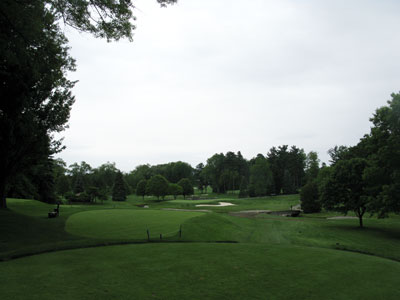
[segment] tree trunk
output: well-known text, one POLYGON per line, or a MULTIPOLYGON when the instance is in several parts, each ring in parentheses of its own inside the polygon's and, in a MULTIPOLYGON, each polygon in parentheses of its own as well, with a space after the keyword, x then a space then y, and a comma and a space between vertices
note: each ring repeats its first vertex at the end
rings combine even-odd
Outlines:
POLYGON ((7 208, 6 197, 6 188, 5 190, 6 183, 4 179, 0 180, 0 209, 5 209, 7 208))
POLYGON ((363 223, 362 216, 359 216, 359 222, 360 228, 363 228, 363 223))
POLYGON ((358 216, 359 220, 359 224, 360 228, 363 228, 363 219, 362 219, 365 212, 366 208, 362 207, 363 208, 359 208, 355 211, 357 216, 358 216))

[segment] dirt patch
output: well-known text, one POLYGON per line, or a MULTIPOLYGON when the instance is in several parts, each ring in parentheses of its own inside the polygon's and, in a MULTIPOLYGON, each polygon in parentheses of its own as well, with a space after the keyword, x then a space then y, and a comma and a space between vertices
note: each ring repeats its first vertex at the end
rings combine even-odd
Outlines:
POLYGON ((248 211, 230 212, 229 214, 233 216, 242 217, 254 217, 258 215, 259 214, 266 214, 271 212, 271 210, 248 210, 248 211))
POLYGON ((326 219, 331 220, 335 220, 350 219, 358 219, 358 217, 350 216, 336 216, 334 217, 329 217, 326 219))
POLYGON ((265 214, 272 215, 290 217, 297 217, 300 215, 300 211, 298 210, 277 211, 265 210, 247 210, 249 211, 230 212, 229 214, 233 216, 244 217, 250 218, 255 217, 261 214, 265 214))
POLYGON ((161 210, 177 211, 181 211, 194 212, 211 212, 210 210, 200 209, 184 209, 168 208, 162 208, 161 210))

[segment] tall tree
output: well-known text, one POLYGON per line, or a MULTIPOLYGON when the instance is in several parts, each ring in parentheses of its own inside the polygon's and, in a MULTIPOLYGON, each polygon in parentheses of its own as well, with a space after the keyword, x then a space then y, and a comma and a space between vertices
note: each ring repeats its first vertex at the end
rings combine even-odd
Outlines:
POLYGON ((194 194, 194 190, 192 185, 189 179, 187 178, 182 178, 178 183, 178 185, 182 187, 182 195, 184 196, 184 200, 187 195, 192 195, 194 194))
POLYGON ((139 181, 136 188, 136 195, 141 196, 142 196, 143 201, 144 199, 145 194, 146 196, 146 189, 147 181, 143 179, 144 180, 139 181))
POLYGON ((183 187, 178 184, 174 183, 170 183, 169 185, 167 194, 170 195, 172 195, 176 201, 177 196, 183 194, 183 187))
POLYGON ((258 154, 256 158, 250 161, 251 166, 250 167, 250 180, 248 188, 249 195, 253 197, 264 196, 273 193, 273 179, 271 170, 268 161, 262 154, 258 154))
POLYGON ((320 160, 319 160, 317 152, 312 151, 307 154, 307 155, 305 163, 305 171, 306 179, 307 183, 312 181, 316 179, 318 175, 319 169, 320 160))
MULTIPOLYGON (((3 0, 0 3, 0 61, 0 99, 0 208, 5 208, 7 187, 14 178, 44 159, 49 157, 62 149, 60 140, 55 140, 53 133, 64 130, 69 117, 74 98, 70 92, 75 83, 67 79, 67 73, 75 70, 74 60, 68 54, 67 40, 59 26, 61 22, 83 32, 88 32, 97 37, 105 38, 109 41, 125 38, 132 39, 135 18, 132 12, 134 6, 130 0, 119 1, 114 0, 3 0)), ((163 6, 176 2, 176 0, 156 0, 163 6)))
POLYGON ((303 149, 300 149, 293 145, 289 150, 288 145, 284 145, 277 148, 275 147, 271 148, 267 155, 270 166, 273 174, 275 190, 275 194, 285 193, 287 194, 294 193, 302 186, 305 176, 305 172, 304 172, 306 156, 303 149))
POLYGON ((160 175, 155 175, 149 179, 147 183, 146 188, 146 194, 156 196, 158 200, 161 196, 163 200, 166 195, 167 195, 168 191, 169 184, 167 180, 164 176, 160 175))
POLYGON ((125 184, 123 176, 121 172, 117 172, 115 178, 115 180, 112 192, 112 200, 115 201, 125 201, 126 199, 127 193, 126 184, 125 184))
POLYGON ((372 201, 373 210, 381 217, 387 216, 389 212, 393 212, 400 213, 400 93, 391 95, 392 99, 388 101, 388 105, 377 109, 371 120, 373 125, 369 134, 364 136, 355 148, 356 154, 367 159, 369 164, 364 173, 364 180, 366 181, 368 194, 372 201))
POLYGON ((363 227, 363 216, 366 211, 371 211, 371 207, 369 205, 369 199, 366 190, 366 184, 363 179, 363 175, 367 165, 367 160, 360 158, 352 158, 350 159, 340 160, 335 164, 327 181, 321 197, 324 207, 329 210, 336 210, 347 214, 348 211, 354 211, 358 218, 360 227, 363 227))
POLYGON ((75 83, 66 78, 66 73, 75 69, 74 61, 68 54, 67 41, 57 24, 54 16, 47 8, 45 2, 38 0, 5 0, 0 2, 0 27, 2 28, 0 36, 0 58, 2 62, 0 69, 0 100, 0 150, 0 207, 6 207, 6 188, 12 178, 53 154, 61 149, 59 141, 54 140, 52 133, 62 131, 65 127, 74 98, 71 94, 71 89, 75 83))

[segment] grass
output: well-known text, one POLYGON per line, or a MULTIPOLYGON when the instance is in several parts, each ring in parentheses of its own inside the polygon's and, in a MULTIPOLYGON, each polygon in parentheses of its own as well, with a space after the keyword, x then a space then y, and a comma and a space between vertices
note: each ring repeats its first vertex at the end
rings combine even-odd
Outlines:
POLYGON ((392 216, 387 219, 365 218, 365 229, 358 228, 358 220, 327 220, 326 218, 337 214, 323 212, 295 218, 261 214, 253 218, 236 217, 229 213, 244 210, 286 210, 299 203, 298 195, 269 197, 253 199, 238 199, 235 194, 228 194, 215 199, 157 201, 153 198, 144 199, 151 209, 137 207, 144 202, 140 197, 130 196, 126 202, 105 201, 103 205, 61 205, 59 218, 48 219, 46 214, 56 206, 30 200, 8 199, 9 210, 0 210, 0 261, 39 253, 43 254, 0 262, 0 293, 2 299, 85 299, 89 298, 110 299, 263 299, 396 299, 400 297, 398 286, 400 270, 400 216, 392 216), (223 207, 203 207, 198 209, 210 209, 211 213, 161 210, 165 208, 196 209, 195 205, 201 203, 218 203, 219 201, 232 202, 237 206, 223 207), (146 231, 148 227, 155 242, 159 233, 167 234, 163 243, 146 243, 146 231), (182 239, 176 233, 182 224, 182 239), (102 247, 108 244, 124 244, 123 246, 102 247), (83 248, 67 251, 51 251, 75 248, 83 248), (145 242, 140 244, 126 245, 126 243, 145 242))
POLYGON ((181 225, 187 220, 194 217, 203 215, 205 213, 197 212, 185 212, 158 210, 137 210, 109 209, 107 210, 99 210, 83 212, 72 215, 66 222, 66 231, 72 234, 80 236, 109 239, 147 239, 147 230, 149 230, 151 238, 156 238, 161 234, 164 236, 169 236, 178 232, 181 225))
POLYGON ((2 263, 0 267, 0 293, 4 299, 136 299, 376 299, 399 299, 400 292, 397 288, 400 263, 375 257, 316 248, 258 244, 192 244, 152 244, 117 246, 65 251, 29 257, 2 263))

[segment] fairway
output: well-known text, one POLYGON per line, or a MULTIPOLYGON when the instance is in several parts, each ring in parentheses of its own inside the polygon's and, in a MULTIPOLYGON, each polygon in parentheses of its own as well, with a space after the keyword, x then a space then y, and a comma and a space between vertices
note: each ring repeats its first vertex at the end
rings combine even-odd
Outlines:
POLYGON ((168 211, 158 210, 146 210, 108 209, 106 210, 99 210, 82 212, 75 214, 68 218, 65 228, 67 232, 75 235, 87 237, 98 238, 127 239, 147 239, 147 228, 152 238, 158 237, 162 233, 164 237, 176 234, 179 230, 180 226, 187 220, 205 214, 201 212, 168 211))
POLYGON ((0 263, 1 295, 6 299, 136 299, 317 299, 400 299, 399 283, 400 263, 371 256, 326 249, 258 244, 210 244, 150 244, 115 246, 65 251, 33 256, 7 262, 0 263))

